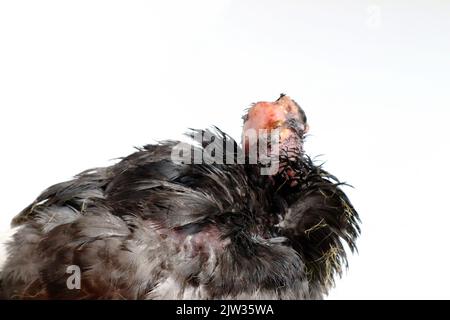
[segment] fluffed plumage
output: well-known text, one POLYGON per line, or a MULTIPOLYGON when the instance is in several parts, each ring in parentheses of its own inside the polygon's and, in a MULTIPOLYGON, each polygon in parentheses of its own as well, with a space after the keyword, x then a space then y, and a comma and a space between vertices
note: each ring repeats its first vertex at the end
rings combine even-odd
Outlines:
MULTIPOLYGON (((172 161, 171 152, 177 141, 165 141, 158 144, 148 145, 109 167, 90 170, 77 175, 73 180, 52 186, 45 191, 12 221, 18 229, 8 247, 9 256, 1 274, 1 293, 3 298, 16 299, 321 299, 333 284, 334 278, 346 265, 346 244, 353 252, 359 231, 358 215, 341 188, 341 183, 302 153, 293 159, 289 154, 281 161, 295 173, 297 184, 285 183, 284 175, 266 176, 259 174, 260 164, 185 164, 172 161), (81 270, 81 289, 68 289, 67 284, 67 266, 78 265, 81 270)), ((233 146, 231 153, 223 156, 235 159, 242 150, 238 144, 217 128, 205 132, 216 137, 213 143, 233 146)), ((210 141, 205 141, 200 145, 192 145, 198 151, 204 149, 210 141)))

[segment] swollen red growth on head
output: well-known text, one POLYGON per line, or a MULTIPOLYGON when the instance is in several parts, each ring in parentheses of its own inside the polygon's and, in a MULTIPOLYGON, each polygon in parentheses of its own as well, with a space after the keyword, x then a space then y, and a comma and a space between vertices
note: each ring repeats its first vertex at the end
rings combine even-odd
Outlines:
POLYGON ((298 121, 299 125, 303 127, 305 133, 308 129, 307 124, 303 122, 298 105, 291 99, 287 96, 283 96, 274 102, 259 102, 253 105, 248 112, 243 128, 243 141, 244 147, 247 151, 248 146, 248 142, 246 138, 248 130, 256 130, 256 132, 264 129, 269 131, 276 128, 280 130, 280 142, 282 143, 294 134, 287 124, 288 120, 294 120, 298 121))

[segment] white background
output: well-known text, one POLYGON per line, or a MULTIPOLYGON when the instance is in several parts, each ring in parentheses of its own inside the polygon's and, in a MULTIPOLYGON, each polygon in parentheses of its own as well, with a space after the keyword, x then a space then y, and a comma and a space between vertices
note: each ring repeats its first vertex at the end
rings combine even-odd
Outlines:
POLYGON ((363 221, 358 255, 351 257, 349 271, 330 294, 331 299, 450 298, 448 273, 450 269, 449 240, 450 213, 448 203, 449 175, 447 167, 450 161, 448 121, 450 117, 450 1, 420 1, 265 1, 259 0, 191 1, 24 1, 0 1, 0 229, 6 232, 11 218, 34 199, 43 189, 88 168, 112 164, 109 160, 133 152, 132 147, 168 138, 176 138, 188 127, 205 127, 215 124, 239 139, 242 112, 251 102, 276 99, 282 91, 297 100, 307 112, 311 129, 305 150, 313 156, 321 154, 327 169, 356 188, 347 190, 363 221))

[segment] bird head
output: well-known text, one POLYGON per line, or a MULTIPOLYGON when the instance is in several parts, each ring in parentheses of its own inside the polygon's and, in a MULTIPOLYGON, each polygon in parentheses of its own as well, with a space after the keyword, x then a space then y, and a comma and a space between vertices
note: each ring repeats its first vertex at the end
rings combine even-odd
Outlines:
MULTIPOLYGON (((303 155, 303 139, 309 128, 306 115, 302 108, 292 99, 288 95, 281 94, 279 98, 273 102, 260 101, 254 104, 249 108, 243 119, 244 120, 242 138, 242 145, 247 155, 253 146, 254 142, 249 139, 249 132, 269 132, 270 135, 276 132, 278 139, 278 150, 270 150, 271 146, 268 147, 269 152, 277 151, 277 155, 279 155, 279 169, 276 174, 284 176, 287 179, 295 178, 295 174, 289 167, 288 163, 297 161, 303 155)), ((293 180, 292 185, 297 184, 293 180)))

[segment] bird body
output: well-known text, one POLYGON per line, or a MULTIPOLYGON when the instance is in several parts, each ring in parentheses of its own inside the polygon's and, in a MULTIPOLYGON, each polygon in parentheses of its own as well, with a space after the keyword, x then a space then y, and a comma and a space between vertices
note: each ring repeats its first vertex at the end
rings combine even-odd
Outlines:
MULTIPOLYGON (((260 175, 261 164, 224 163, 182 163, 174 161, 172 152, 178 141, 165 141, 157 144, 145 146, 112 166, 84 171, 72 180, 54 185, 45 191, 12 221, 17 230, 8 247, 8 258, 1 272, 1 296, 10 299, 321 299, 333 284, 333 279, 346 263, 344 242, 353 250, 359 232, 358 215, 341 188, 341 183, 302 153, 293 159, 289 153, 281 167, 286 174, 260 175), (69 271, 74 266, 80 270, 79 288, 68 285, 69 271), (284 183, 290 176, 295 176, 295 182, 284 183)), ((237 159, 239 152, 246 152, 233 140, 219 129, 200 131, 214 137, 214 144, 231 147, 225 149, 224 159, 237 159)), ((211 141, 192 144, 192 150, 203 153, 211 141)))

